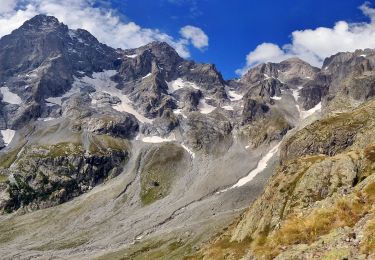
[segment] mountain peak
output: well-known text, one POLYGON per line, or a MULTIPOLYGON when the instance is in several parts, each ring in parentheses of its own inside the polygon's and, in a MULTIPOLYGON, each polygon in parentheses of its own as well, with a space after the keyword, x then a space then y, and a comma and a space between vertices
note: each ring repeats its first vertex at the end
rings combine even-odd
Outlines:
POLYGON ((167 43, 165 42, 158 41, 154 41, 142 47, 140 47, 140 49, 145 50, 149 50, 158 56, 159 55, 166 55, 170 56, 171 55, 175 56, 179 56, 175 49, 167 43))
POLYGON ((41 31, 50 30, 54 30, 60 27, 65 27, 67 26, 62 23, 60 23, 58 19, 52 16, 48 16, 43 14, 39 14, 27 21, 22 25, 20 29, 27 30, 43 30, 41 31))

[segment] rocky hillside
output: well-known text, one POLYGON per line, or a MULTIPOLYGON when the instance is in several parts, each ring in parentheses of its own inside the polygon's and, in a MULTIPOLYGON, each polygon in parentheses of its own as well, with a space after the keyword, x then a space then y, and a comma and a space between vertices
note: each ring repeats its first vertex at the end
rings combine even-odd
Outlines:
POLYGON ((353 53, 342 53, 326 59, 323 72, 330 80, 326 86, 326 93, 323 97, 323 109, 324 113, 322 118, 292 133, 285 138, 280 149, 280 161, 263 193, 240 218, 240 219, 202 249, 199 257, 206 259, 238 259, 359 259, 372 259, 375 255, 375 246, 373 237, 375 220, 374 216, 375 188, 374 161, 373 155, 375 142, 375 101, 372 94, 373 50, 366 50, 353 53), (345 103, 337 102, 344 99, 345 103))
POLYGON ((154 42, 136 49, 124 50, 112 48, 101 43, 87 31, 70 29, 53 17, 38 15, 0 40, 0 251, 3 259, 25 258, 114 259, 180 259, 186 256, 219 259, 225 256, 233 259, 248 256, 288 259, 301 255, 308 258, 313 254, 320 256, 329 249, 340 248, 330 254, 370 255, 373 247, 370 236, 372 224, 372 152, 373 81, 375 50, 340 53, 326 60, 322 70, 295 58, 278 63, 261 64, 251 69, 241 79, 225 80, 215 66, 183 59, 166 43, 154 42), (237 218, 241 219, 217 237, 217 233, 237 218), (217 238, 205 247, 201 244, 213 237, 217 238))

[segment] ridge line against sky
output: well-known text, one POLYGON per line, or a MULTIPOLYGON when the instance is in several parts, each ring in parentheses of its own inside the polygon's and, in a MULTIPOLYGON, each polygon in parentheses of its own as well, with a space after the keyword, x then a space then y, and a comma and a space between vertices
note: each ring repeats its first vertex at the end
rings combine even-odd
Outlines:
POLYGON ((259 45, 246 56, 246 64, 243 68, 236 70, 237 74, 242 75, 250 68, 259 64, 267 62, 280 62, 292 57, 298 57, 314 66, 321 67, 323 63, 324 59, 339 52, 352 51, 358 49, 375 48, 375 9, 370 7, 371 3, 367 1, 359 7, 363 14, 370 19, 369 23, 364 22, 360 23, 355 22, 349 23, 345 21, 337 21, 333 28, 321 27, 314 29, 298 30, 291 33, 291 42, 280 47, 279 45, 266 42, 259 45))
POLYGON ((67 25, 72 29, 82 28, 87 30, 95 36, 100 41, 112 47, 126 49, 139 47, 153 41, 164 41, 173 46, 182 57, 186 58, 190 57, 189 47, 192 46, 202 51, 208 47, 209 41, 208 37, 203 30, 195 26, 189 25, 183 26, 179 31, 179 37, 175 38, 157 29, 143 28, 132 21, 123 21, 123 15, 119 15, 118 11, 104 3, 105 1, 81 0, 1 0, 0 5, 0 37, 10 33, 13 30, 21 26, 27 20, 38 14, 47 14, 55 17, 67 25))
POLYGON ((40 13, 54 16, 73 29, 82 28, 89 31, 102 42, 114 47, 127 48, 135 48, 156 40, 166 42, 173 46, 182 57, 189 58, 202 62, 215 63, 226 79, 242 74, 251 67, 264 62, 279 62, 292 56, 296 56, 319 68, 325 58, 341 51, 353 51, 357 49, 375 48, 375 9, 371 7, 372 2, 363 0, 331 1, 315 0, 297 1, 265 0, 261 2, 240 0, 234 3, 219 3, 209 0, 141 0, 137 1, 121 0, 0 0, 0 36, 6 35, 23 24, 27 20, 40 13))

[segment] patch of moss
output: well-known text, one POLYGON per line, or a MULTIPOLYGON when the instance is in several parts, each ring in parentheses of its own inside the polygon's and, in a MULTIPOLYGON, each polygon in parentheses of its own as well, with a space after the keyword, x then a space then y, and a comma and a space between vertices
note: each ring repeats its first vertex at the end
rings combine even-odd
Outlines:
POLYGON ((194 247, 198 242, 200 238, 195 238, 185 241, 173 239, 157 239, 156 238, 137 242, 133 246, 114 252, 100 256, 97 260, 105 260, 109 259, 111 260, 130 259, 134 260, 155 259, 161 260, 180 259, 199 259, 191 254, 195 253, 194 252, 194 247))
POLYGON ((326 253, 322 258, 322 260, 336 260, 349 259, 350 254, 350 250, 345 248, 335 248, 326 253))
POLYGON ((137 244, 133 247, 129 248, 127 248, 98 257, 97 260, 105 260, 109 259, 114 260, 133 259, 133 260, 140 256, 144 255, 153 250, 159 248, 164 244, 165 244, 165 241, 159 240, 153 241, 155 240, 148 240, 137 244))
POLYGON ((84 150, 82 144, 78 143, 64 142, 62 142, 57 144, 51 145, 33 145, 29 147, 28 146, 28 151, 27 156, 31 157, 46 158, 54 158, 72 155, 80 155, 84 153, 84 150))
POLYGON ((6 152, 6 153, 1 155, 0 158, 0 167, 3 168, 8 168, 14 163, 17 158, 17 156, 21 150, 23 146, 24 145, 21 145, 11 150, 6 152))
POLYGON ((183 159, 184 154, 184 150, 180 147, 173 144, 164 144, 150 152, 144 160, 146 164, 142 170, 141 175, 141 190, 140 195, 143 205, 147 205, 152 203, 168 195, 170 191, 171 186, 176 176, 178 175, 179 165, 183 159))
POLYGON ((96 135, 98 136, 93 136, 89 147, 89 151, 91 154, 104 155, 105 155, 113 151, 124 152, 129 150, 130 149, 130 145, 128 141, 123 139, 117 138, 112 137, 107 135, 96 135))
POLYGON ((8 176, 4 175, 5 174, 0 174, 0 183, 3 183, 7 181, 8 180, 8 176))
POLYGON ((39 247, 34 248, 32 249, 42 251, 59 250, 63 250, 76 248, 88 242, 88 238, 84 237, 81 238, 69 239, 66 240, 52 241, 39 247))

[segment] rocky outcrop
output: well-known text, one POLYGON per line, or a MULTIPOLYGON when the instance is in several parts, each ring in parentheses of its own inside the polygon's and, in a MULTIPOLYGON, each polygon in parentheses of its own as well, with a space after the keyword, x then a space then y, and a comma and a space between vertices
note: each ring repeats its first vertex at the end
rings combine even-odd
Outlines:
POLYGON ((327 112, 341 111, 347 108, 353 108, 370 99, 374 96, 374 70, 375 54, 374 50, 367 49, 365 50, 359 50, 352 53, 339 53, 329 58, 324 61, 322 73, 329 75, 330 79, 329 89, 324 98, 327 108, 327 112))
POLYGON ((305 82, 309 80, 314 78, 320 70, 301 60, 297 58, 292 58, 279 63, 271 63, 261 64, 249 70, 241 79, 241 83, 249 85, 253 84, 257 82, 265 79, 272 78, 280 80, 280 81, 289 85, 292 87, 296 87, 301 85, 305 82))
POLYGON ((230 122, 226 117, 221 114, 217 113, 212 113, 206 116, 204 116, 199 113, 191 113, 189 119, 183 127, 184 131, 185 131, 184 136, 186 136, 186 142, 188 146, 193 148, 196 150, 201 150, 208 154, 215 153, 227 148, 230 143, 232 138, 231 138, 230 134, 233 128, 232 124, 230 122))
POLYGON ((129 147, 126 141, 115 139, 108 136, 98 136, 92 138, 89 150, 85 150, 82 144, 76 143, 62 143, 47 145, 30 145, 24 146, 12 163, 12 167, 1 169, 1 174, 10 177, 1 191, 2 196, 1 203, 1 212, 11 212, 20 208, 26 208, 32 210, 54 206, 67 201, 91 189, 108 178, 112 178, 116 176, 120 173, 125 162, 129 156, 129 147))

